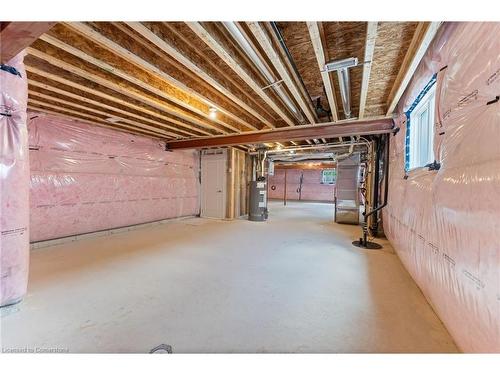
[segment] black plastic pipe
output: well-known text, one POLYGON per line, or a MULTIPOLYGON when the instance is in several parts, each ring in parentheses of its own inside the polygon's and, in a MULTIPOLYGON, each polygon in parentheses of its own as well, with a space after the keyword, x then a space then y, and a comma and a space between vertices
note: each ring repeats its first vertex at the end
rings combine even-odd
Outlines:
POLYGON ((364 214, 365 222, 368 217, 374 214, 382 209, 387 205, 388 199, 389 176, 389 172, 390 142, 390 136, 388 133, 385 137, 385 160, 384 165, 385 163, 384 182, 385 186, 384 187, 384 200, 383 204, 377 207, 371 211, 367 213, 364 214))
MULTIPOLYGON (((300 73, 299 72, 294 60, 284 40, 284 38, 276 22, 272 21, 270 24, 278 39, 282 48, 284 51, 297 77, 298 77, 303 88, 307 94, 310 99, 310 96, 300 73)), ((314 105, 314 104, 311 99, 311 103, 314 105)))

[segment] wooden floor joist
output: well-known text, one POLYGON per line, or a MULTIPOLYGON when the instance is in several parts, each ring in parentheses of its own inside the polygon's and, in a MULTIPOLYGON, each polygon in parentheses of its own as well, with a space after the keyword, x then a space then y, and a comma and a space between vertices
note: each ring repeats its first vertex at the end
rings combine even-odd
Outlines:
POLYGON ((245 83, 249 85, 260 98, 267 104, 290 126, 294 126, 296 125, 282 109, 269 97, 258 83, 253 80, 253 79, 229 53, 224 48, 199 22, 187 22, 187 24, 195 34, 207 44, 213 51, 243 79, 245 83))
POLYGON ((132 103, 102 92, 66 79, 31 66, 26 64, 26 70, 42 77, 45 77, 51 80, 76 89, 116 103, 161 119, 166 121, 163 126, 175 131, 176 130, 182 130, 182 132, 191 134, 192 135, 197 135, 197 133, 205 135, 212 135, 209 132, 202 129, 199 129, 183 122, 178 121, 172 118, 136 105, 132 103), (178 126, 171 126, 170 123, 177 125, 178 126))
MULTIPOLYGON (((169 87, 173 90, 168 92, 153 86, 106 63, 89 55, 78 49, 68 45, 48 35, 44 35, 40 39, 54 46, 100 68, 143 89, 174 103, 180 107, 168 103, 164 103, 169 109, 170 113, 202 126, 209 128, 224 134, 229 132, 216 126, 205 120, 198 119, 187 112, 188 111, 192 112, 202 117, 208 118, 208 107, 204 113, 203 109, 196 108, 190 105, 193 101, 189 100, 184 101, 178 98, 175 93, 177 90, 172 86, 169 87)), ((105 85, 101 82, 106 82, 113 85, 118 88, 121 92, 126 91, 133 93, 114 83, 111 79, 107 79, 71 65, 54 57, 47 55, 50 62, 64 69, 64 66, 72 66, 72 74, 77 74, 85 78, 93 80, 100 84, 105 85)), ((222 125, 234 131, 238 131, 238 129, 228 125, 222 125)), ((218 122, 216 119, 211 121, 218 122)))
POLYGON ((331 111, 332 120, 337 122, 338 118, 337 107, 335 99, 335 95, 330 74, 324 70, 324 67, 327 61, 326 61, 324 45, 325 42, 321 36, 320 27, 319 22, 307 22, 308 29, 313 46, 315 52, 316 58, 323 82, 327 97, 329 106, 331 111))
POLYGON ((149 41, 190 70, 224 95, 233 101, 262 122, 267 126, 273 128, 274 125, 253 108, 234 94, 192 61, 173 46, 163 39, 162 39, 152 31, 141 23, 139 22, 130 22, 126 24, 149 41))
POLYGON ((136 132, 157 138, 163 139, 165 138, 163 134, 156 132, 152 132, 142 129, 137 129, 137 128, 121 124, 116 124, 112 125, 106 122, 101 118, 65 108, 61 108, 60 106, 53 105, 30 99, 28 101, 28 108, 36 111, 43 112, 55 115, 61 115, 72 118, 74 120, 95 124, 119 131, 125 131, 133 133, 136 132))
MULTIPOLYGON (((93 108, 85 105, 79 104, 73 101, 69 101, 53 96, 48 95, 34 91, 29 92, 30 97, 35 97, 43 100, 36 100, 38 104, 50 105, 47 101, 55 102, 61 104, 61 109, 72 109, 72 107, 99 115, 104 116, 105 121, 107 116, 108 118, 110 113, 99 110, 93 108)), ((177 138, 177 135, 168 131, 142 123, 122 117, 117 116, 113 116, 114 119, 119 120, 120 123, 125 123, 130 125, 137 129, 143 129, 152 132, 160 134, 166 137, 173 138, 177 138)))
POLYGON ((390 115, 394 110, 417 68, 420 62, 441 25, 441 22, 420 22, 414 34, 414 36, 403 61, 394 84, 389 95, 389 100, 387 104, 387 110, 386 114, 390 115))
MULTIPOLYGON (((106 109, 110 111, 119 113, 126 118, 135 118, 141 122, 153 125, 157 129, 168 131, 175 130, 172 133, 176 138, 189 137, 193 135, 193 133, 184 132, 175 127, 167 126, 163 123, 156 121, 144 116, 139 115, 130 111, 125 111, 120 108, 108 105, 102 102, 90 99, 90 98, 75 94, 37 81, 32 79, 28 79, 29 86, 34 87, 55 93, 65 97, 73 99, 79 102, 85 103, 106 109)), ((30 93, 34 91, 31 90, 30 93)))
MULTIPOLYGON (((232 113, 221 105, 215 103, 189 87, 183 83, 167 74, 156 66, 131 52, 113 41, 107 38, 92 28, 82 23, 76 22, 65 24, 66 26, 92 41, 107 49, 111 52, 121 57, 134 64, 141 69, 148 71, 153 77, 169 84, 174 88, 179 90, 184 95, 191 95, 194 99, 200 101, 208 107, 198 112, 195 108, 187 108, 212 120, 229 129, 237 132, 241 130, 230 123, 217 119, 211 119, 209 116, 209 107, 217 108, 223 114, 231 118, 247 128, 257 130, 256 127, 232 113)), ((185 103, 183 100, 177 101, 175 96, 170 96, 176 104, 185 103)))
POLYGON ((167 143, 167 149, 185 149, 209 147, 216 147, 240 145, 270 142, 276 142, 296 140, 328 138, 345 137, 359 135, 371 135, 389 133, 394 132, 394 121, 390 118, 382 118, 378 119, 354 121, 342 121, 303 126, 290 127, 266 131, 252 132, 235 135, 217 136, 187 140, 171 141, 167 143))
MULTIPOLYGON (((203 69, 210 75, 223 82, 223 86, 228 88, 232 93, 236 92, 240 94, 243 101, 249 103, 260 114, 266 118, 266 121, 270 121, 270 127, 275 128, 274 120, 276 116, 272 109, 257 96, 254 96, 252 89, 248 87, 249 91, 244 87, 244 83, 238 75, 234 76, 227 70, 226 65, 222 60, 214 59, 209 55, 208 51, 198 47, 199 46, 194 47, 191 39, 191 35, 187 35, 183 32, 183 28, 179 29, 168 22, 161 23, 174 38, 178 39, 180 43, 185 44, 192 53, 191 57, 195 58, 198 65, 203 66, 203 69), (191 48, 196 48, 192 52, 191 48)), ((191 31, 187 25, 184 26, 191 31)), ((203 40, 199 40, 204 44, 203 40)))
POLYGON ((50 64, 98 84, 124 95, 156 108, 162 111, 183 119, 196 125, 210 129, 220 133, 227 133, 227 131, 223 131, 213 125, 199 119, 193 115, 181 111, 176 107, 171 104, 166 102, 162 102, 144 94, 129 89, 121 86, 114 82, 103 78, 59 59, 40 51, 29 47, 28 51, 30 55, 40 58, 50 64))
MULTIPOLYGON (((338 105, 340 93, 336 76, 325 71, 325 63, 350 56, 363 60, 363 66, 353 71, 351 77, 352 110, 359 120, 374 120, 377 115, 391 116, 440 26, 439 22, 241 22, 62 22, 35 38, 29 22, 24 24, 33 43, 26 50, 25 64, 28 77, 30 105, 106 126, 156 137, 170 137, 177 141, 199 139, 204 142, 211 137, 219 139, 239 134, 250 135, 252 140, 258 134, 320 124, 323 120, 338 124, 343 111, 338 105), (282 97, 271 87, 278 83, 288 98, 282 97)), ((297 134, 289 133, 282 139, 273 139, 268 143, 299 144, 321 144, 338 137, 333 130, 324 134, 311 132, 297 134)), ((1 39, 11 27, 22 23, 2 22, 0 26, 1 39)), ((24 36, 14 44, 25 43, 24 36)), ((0 51, 3 55, 6 47, 4 42, 0 51)), ((55 23, 45 23, 47 28, 55 23)))
POLYGON ((249 22, 248 26, 256 39, 276 69, 294 98, 297 102, 304 113, 310 124, 315 124, 317 121, 317 117, 306 102, 286 68, 283 62, 273 46, 266 31, 259 22, 249 22))
POLYGON ((366 103, 372 63, 373 55, 375 48, 376 39, 377 35, 377 22, 368 22, 367 25, 364 60, 360 99, 359 113, 358 118, 363 119, 364 117, 366 103))

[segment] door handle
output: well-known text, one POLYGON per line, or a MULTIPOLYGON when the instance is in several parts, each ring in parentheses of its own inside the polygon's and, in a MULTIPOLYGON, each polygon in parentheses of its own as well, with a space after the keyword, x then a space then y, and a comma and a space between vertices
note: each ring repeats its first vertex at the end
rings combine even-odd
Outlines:
POLYGON ((222 190, 217 190, 218 193, 222 193, 222 190))

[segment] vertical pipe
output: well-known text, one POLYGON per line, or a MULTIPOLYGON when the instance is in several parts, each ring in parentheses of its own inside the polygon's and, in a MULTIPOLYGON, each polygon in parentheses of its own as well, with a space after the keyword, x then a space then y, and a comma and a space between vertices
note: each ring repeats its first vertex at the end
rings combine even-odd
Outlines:
POLYGON ((350 97, 350 85, 349 72, 348 68, 343 68, 337 71, 339 83, 340 92, 343 106, 344 114, 346 118, 351 118, 350 97))

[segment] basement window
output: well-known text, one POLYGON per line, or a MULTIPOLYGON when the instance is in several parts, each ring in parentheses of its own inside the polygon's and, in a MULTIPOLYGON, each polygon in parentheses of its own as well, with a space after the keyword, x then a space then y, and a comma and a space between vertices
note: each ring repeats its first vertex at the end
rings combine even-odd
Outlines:
POLYGON ((334 184, 336 179, 336 169, 324 169, 323 171, 322 169, 321 180, 321 184, 334 184))
POLYGON ((434 162, 435 158, 433 149, 434 141, 435 96, 435 88, 436 76, 435 74, 429 82, 418 96, 406 113, 407 121, 405 161, 405 169, 408 171, 417 168, 424 167, 429 164, 434 162))

